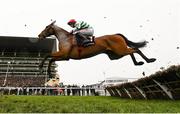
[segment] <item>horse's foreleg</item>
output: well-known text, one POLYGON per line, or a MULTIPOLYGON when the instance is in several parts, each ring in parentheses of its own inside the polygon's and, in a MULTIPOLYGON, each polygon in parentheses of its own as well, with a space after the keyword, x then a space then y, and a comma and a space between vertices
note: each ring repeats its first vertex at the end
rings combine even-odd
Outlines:
POLYGON ((143 65, 145 63, 141 61, 139 62, 137 62, 133 53, 131 54, 130 55, 133 61, 134 65, 143 65))
POLYGON ((51 69, 51 67, 52 63, 56 60, 52 59, 49 61, 48 68, 47 72, 49 76, 49 78, 52 78, 51 69))
POLYGON ((156 59, 154 58, 147 58, 138 48, 137 50, 136 54, 137 53, 148 63, 154 62, 156 59))
POLYGON ((39 66, 40 71, 42 74, 42 69, 45 62, 48 58, 49 56, 50 58, 50 55, 46 55, 42 61, 39 66))
MULTIPOLYGON (((48 69, 47 71, 50 78, 52 78, 52 74, 51 74, 51 66, 53 62, 55 62, 55 61, 60 61, 60 60, 69 60, 69 58, 64 57, 64 53, 61 52, 59 51, 59 52, 56 52, 48 56, 46 56, 47 58, 46 59, 49 57, 53 58, 49 61, 49 64, 48 64, 48 69)), ((46 62, 44 61, 42 62, 43 65, 43 62, 46 62)), ((45 60, 45 59, 44 59, 45 60)))
POLYGON ((57 57, 52 57, 52 58, 49 62, 47 72, 49 76, 49 78, 52 78, 51 67, 52 63, 56 61, 60 61, 63 60, 63 59, 56 56, 57 57))

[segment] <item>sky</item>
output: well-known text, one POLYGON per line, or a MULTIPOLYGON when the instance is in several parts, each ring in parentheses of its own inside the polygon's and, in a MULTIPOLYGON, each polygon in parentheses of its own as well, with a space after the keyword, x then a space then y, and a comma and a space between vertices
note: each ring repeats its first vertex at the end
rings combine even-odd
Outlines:
MULTIPOLYGON (((60 80, 65 84, 76 84, 80 85, 85 84, 85 85, 97 83, 109 77, 132 78, 137 78, 135 79, 143 78, 142 72, 145 72, 146 76, 154 73, 162 68, 167 68, 172 65, 180 65, 180 48, 180 1, 178 0, 0 0, 0 36, 14 36, 37 37, 40 32, 44 29, 46 25, 50 24, 52 20, 56 20, 56 25, 61 27, 69 31, 72 29, 67 24, 68 20, 73 19, 86 21, 95 29, 95 36, 97 36, 120 33, 126 36, 130 40, 136 42, 146 40, 149 42, 147 46, 140 50, 148 57, 152 57, 157 59, 157 61, 153 63, 146 63, 141 66, 134 66, 134 65, 129 55, 117 60, 111 61, 104 53, 91 58, 79 60, 74 60, 55 62, 59 65, 57 69, 60 76, 60 80)), ((138 55, 135 55, 138 61, 144 60, 138 55)))

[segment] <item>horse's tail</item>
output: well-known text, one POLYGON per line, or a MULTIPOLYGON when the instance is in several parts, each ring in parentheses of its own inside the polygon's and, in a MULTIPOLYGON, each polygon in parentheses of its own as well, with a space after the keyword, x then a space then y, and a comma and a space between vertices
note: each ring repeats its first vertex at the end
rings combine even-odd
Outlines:
POLYGON ((119 35, 124 38, 125 41, 129 47, 134 48, 141 48, 146 46, 147 42, 148 41, 135 42, 133 42, 127 39, 124 35, 120 34, 115 34, 118 35, 119 35))

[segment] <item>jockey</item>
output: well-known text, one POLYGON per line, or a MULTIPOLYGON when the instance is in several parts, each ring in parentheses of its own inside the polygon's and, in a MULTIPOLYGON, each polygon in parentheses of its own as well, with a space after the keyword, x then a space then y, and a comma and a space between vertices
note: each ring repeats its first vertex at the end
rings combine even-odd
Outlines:
POLYGON ((91 40, 91 38, 94 38, 93 33, 94 35, 94 30, 90 25, 83 21, 81 21, 77 22, 75 19, 71 19, 67 24, 73 28, 75 29, 70 32, 73 34, 75 34, 78 46, 79 45, 81 45, 85 47, 89 46, 94 44, 94 40, 91 40))

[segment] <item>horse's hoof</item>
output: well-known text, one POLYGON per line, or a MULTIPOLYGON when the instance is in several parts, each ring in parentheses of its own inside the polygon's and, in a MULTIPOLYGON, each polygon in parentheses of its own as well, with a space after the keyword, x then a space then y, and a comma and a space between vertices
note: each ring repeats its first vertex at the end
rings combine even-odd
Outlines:
POLYGON ((136 65, 143 65, 145 63, 141 61, 135 64, 136 65))
POLYGON ((149 63, 156 61, 156 59, 154 58, 152 58, 148 60, 148 64, 149 63))

